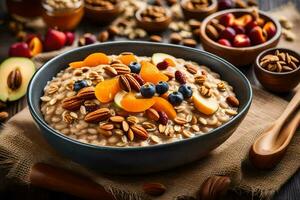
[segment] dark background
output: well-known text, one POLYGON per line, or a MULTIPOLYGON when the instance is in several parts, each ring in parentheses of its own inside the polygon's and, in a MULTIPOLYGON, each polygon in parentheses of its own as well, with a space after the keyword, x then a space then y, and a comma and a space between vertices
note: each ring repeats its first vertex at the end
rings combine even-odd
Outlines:
MULTIPOLYGON (((22 185, 16 180, 10 180, 5 178, 6 171, 4 169, 0 169, 0 199, 15 200, 19 199, 30 200, 46 200, 50 199, 61 200, 71 200, 78 199, 73 197, 60 193, 49 191, 39 188, 31 186, 22 185)), ((273 200, 300 200, 300 169, 283 187, 282 187, 280 191, 275 194, 273 200)), ((0 25, 0 62, 7 57, 8 48, 14 41, 15 43, 15 38, 8 32, 7 28, 0 25)), ((280 0, 259 0, 260 9, 267 11, 278 7, 285 4, 290 1, 280 0)), ((259 197, 254 194, 247 194, 233 191, 229 191, 224 199, 232 199, 236 200, 247 199, 259 199, 259 197)), ((88 25, 88 26, 83 22, 78 29, 78 32, 86 32, 86 31, 98 33, 101 29, 100 27, 88 25)), ((253 74, 252 67, 242 69, 252 84, 260 86, 259 85, 253 74)), ((20 102, 10 103, 10 113, 15 113, 25 104, 20 102)), ((0 21, 5 15, 5 0, 0 0, 0 21)), ((291 0, 297 7, 300 11, 300 0, 291 0)), ((282 98, 289 99, 292 94, 287 94, 289 95, 282 96, 282 98)), ((295 24, 296 26, 299 24, 295 24)))

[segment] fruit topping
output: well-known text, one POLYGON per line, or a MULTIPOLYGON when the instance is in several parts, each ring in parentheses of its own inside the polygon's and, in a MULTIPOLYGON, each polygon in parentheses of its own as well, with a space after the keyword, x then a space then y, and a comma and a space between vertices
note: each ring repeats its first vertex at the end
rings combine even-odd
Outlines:
POLYGON ((141 88, 140 91, 143 97, 148 98, 150 98, 154 96, 155 92, 155 88, 154 84, 150 83, 148 83, 144 84, 141 88))
POLYGON ((233 44, 234 47, 249 47, 251 44, 250 40, 248 36, 244 34, 237 34, 234 39, 233 44))
POLYGON ((83 80, 79 80, 81 81, 76 81, 74 84, 74 91, 78 91, 83 88, 88 86, 87 81, 83 80))
POLYGON ((183 84, 185 85, 181 85, 178 90, 182 95, 183 95, 184 99, 190 99, 188 98, 192 97, 193 93, 193 91, 191 87, 187 85, 183 84))
POLYGON ((130 63, 129 66, 130 69, 132 73, 134 73, 138 74, 140 72, 141 68, 141 64, 135 61, 134 61, 130 63))
POLYGON ((174 106, 176 106, 180 105, 183 101, 183 99, 184 99, 182 94, 179 92, 175 91, 175 92, 170 93, 168 97, 169 102, 174 106))
POLYGON ((168 54, 164 53, 155 53, 152 55, 152 59, 151 60, 154 65, 157 66, 157 64, 163 61, 166 61, 168 64, 168 66, 176 66, 176 62, 175 61, 176 59, 172 56, 168 54))
POLYGON ((276 27, 273 22, 267 22, 263 27, 263 32, 264 30, 267 34, 268 39, 272 38, 276 33, 276 27))
POLYGON ((262 28, 258 26, 255 27, 250 31, 249 36, 252 44, 255 45, 262 44, 262 43, 266 42, 267 38, 267 36, 266 32, 264 32, 262 28))
POLYGON ((120 107, 125 110, 129 112, 141 112, 145 111, 154 105, 155 102, 153 98, 136 98, 136 94, 134 93, 127 93, 123 91, 119 93, 118 93, 115 98, 115 103, 118 104, 117 102, 119 102, 120 107))
POLYGON ((245 26, 253 20, 252 16, 250 14, 246 14, 242 16, 236 19, 235 18, 234 24, 240 26, 245 26))
POLYGON ((159 82, 158 83, 155 87, 156 90, 156 94, 157 92, 160 96, 161 95, 165 93, 169 90, 169 86, 167 82, 161 81, 159 82))
POLYGON ((119 84, 119 82, 117 78, 112 78, 114 79, 108 79, 101 82, 97 84, 96 88, 95 89, 95 94, 97 99, 102 103, 107 103, 113 100, 116 94, 121 90, 119 84))
POLYGON ((73 43, 75 39, 75 34, 72 32, 65 32, 66 38, 66 44, 67 46, 71 46, 73 43))
POLYGON ((122 53, 119 57, 119 59, 122 63, 126 65, 130 65, 130 63, 134 62, 138 61, 137 60, 134 54, 133 54, 129 52, 128 53, 126 52, 124 53, 122 53))
POLYGON ((211 97, 212 98, 205 98, 200 95, 201 94, 195 93, 193 95, 193 102, 198 111, 202 113, 207 115, 211 115, 217 111, 219 107, 219 104, 217 100, 211 97))
POLYGON ((223 10, 230 9, 235 7, 235 2, 232 0, 218 0, 218 8, 219 10, 223 10))
POLYGON ((78 40, 78 46, 83 46, 92 44, 96 42, 97 41, 96 36, 90 33, 85 33, 84 35, 80 36, 80 38, 78 40))
POLYGON ((185 84, 186 82, 186 78, 185 74, 178 70, 175 72, 175 77, 176 81, 177 81, 181 84, 185 84))
POLYGON ((43 51, 43 47, 42 42, 38 37, 34 37, 30 40, 29 41, 29 48, 31 56, 35 56, 43 51))
POLYGON ((19 99, 22 97, 26 94, 28 84, 35 71, 35 66, 33 62, 29 59, 27 58, 13 57, 6 59, 0 66, 0 72, 1 76, 0 81, 0 100, 4 102, 7 101, 14 101, 19 99))
POLYGON ((176 112, 173 107, 171 103, 165 99, 161 97, 153 97, 153 98, 155 102, 155 104, 151 107, 158 111, 161 110, 159 111, 164 111, 170 119, 174 119, 176 116, 176 112))
POLYGON ((159 117, 159 118, 158 122, 161 124, 166 125, 167 124, 169 119, 168 118, 167 114, 163 111, 158 111, 159 117))
POLYGON ((86 66, 84 62, 82 61, 77 61, 69 63, 69 66, 72 68, 80 68, 86 66))
POLYGON ((220 38, 230 40, 228 41, 232 41, 234 38, 236 34, 235 30, 234 29, 230 27, 227 27, 221 32, 220 37, 220 38))
POLYGON ((229 14, 225 14, 220 17, 219 22, 220 24, 226 27, 234 25, 235 21, 235 16, 231 13, 227 13, 229 14))
POLYGON ((164 74, 160 72, 156 66, 151 63, 146 61, 142 61, 141 64, 142 67, 141 68, 140 74, 143 80, 147 82, 150 82, 156 84, 160 81, 168 81, 169 78, 164 74))
POLYGON ((102 53, 94 53, 92 54, 91 54, 84 59, 84 61, 83 61, 86 66, 92 67, 103 64, 109 64, 110 60, 108 56, 106 54, 102 53))
POLYGON ((156 65, 159 70, 163 70, 168 68, 169 64, 167 61, 163 60, 164 61, 160 62, 156 65))
POLYGON ((31 56, 30 50, 28 44, 24 42, 18 42, 20 43, 16 43, 12 45, 11 46, 9 50, 9 56, 12 57, 25 57, 30 58, 31 56))

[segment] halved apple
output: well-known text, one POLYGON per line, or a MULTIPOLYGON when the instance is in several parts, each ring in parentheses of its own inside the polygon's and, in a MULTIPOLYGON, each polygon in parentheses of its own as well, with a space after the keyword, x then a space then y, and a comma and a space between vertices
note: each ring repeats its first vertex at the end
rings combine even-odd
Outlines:
POLYGON ((21 57, 13 57, 6 59, 0 66, 0 100, 5 102, 6 101, 14 101, 19 99, 25 95, 26 93, 29 82, 35 71, 35 65, 30 59, 21 57), (10 80, 13 76, 15 80, 18 80, 17 86, 15 82, 11 87, 9 84, 10 80))
POLYGON ((194 92, 192 99, 193 97, 193 102, 198 111, 202 113, 207 115, 211 115, 217 111, 219 107, 219 104, 217 100, 212 97, 210 98, 205 98, 200 95, 201 94, 195 93, 194 92))
POLYGON ((152 56, 152 62, 155 66, 159 63, 163 61, 167 61, 169 65, 170 66, 174 66, 176 65, 176 61, 175 57, 174 57, 171 55, 163 53, 154 53, 152 56))

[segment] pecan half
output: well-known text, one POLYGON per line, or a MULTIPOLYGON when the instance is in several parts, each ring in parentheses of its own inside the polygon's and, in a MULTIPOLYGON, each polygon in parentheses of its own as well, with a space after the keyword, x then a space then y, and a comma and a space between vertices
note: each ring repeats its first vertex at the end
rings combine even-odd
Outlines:
POLYGON ((78 110, 80 107, 83 101, 83 100, 77 97, 77 96, 74 96, 66 98, 62 101, 62 107, 67 110, 74 111, 78 110))
POLYGON ((131 91, 131 87, 129 82, 125 76, 126 75, 123 75, 119 76, 119 80, 118 78, 119 84, 121 88, 122 89, 127 92, 130 92, 131 91))
POLYGON ((132 89, 133 89, 139 92, 141 87, 140 83, 138 82, 140 81, 135 80, 137 79, 133 77, 132 74, 126 74, 124 75, 125 77, 128 81, 132 89))
POLYGON ((214 200, 218 199, 226 193, 230 185, 231 181, 229 177, 225 176, 214 176, 210 177, 204 181, 200 188, 199 195, 198 193, 199 198, 197 199, 206 200, 214 200))
POLYGON ((138 125, 133 125, 132 124, 131 129, 136 137, 141 138, 139 139, 146 140, 148 137, 148 133, 142 126, 138 125))
POLYGON ((16 69, 10 72, 7 78, 7 83, 8 87, 12 90, 16 90, 17 89, 21 86, 22 80, 22 76, 19 68, 16 69))
POLYGON ((99 109, 98 109, 94 111, 87 114, 84 119, 86 122, 93 123, 97 123, 101 121, 105 120, 111 116, 110 110, 107 108, 101 108, 99 109))
POLYGON ((104 66, 103 68, 108 75, 112 77, 116 76, 117 74, 118 76, 118 72, 116 71, 117 70, 112 67, 108 65, 104 66))
POLYGON ((77 97, 84 100, 94 99, 96 98, 95 95, 95 88, 93 87, 86 87, 81 89, 80 89, 78 93, 77 92, 77 97))
POLYGON ((191 73, 192 74, 196 74, 198 71, 198 67, 194 65, 188 63, 188 64, 183 65, 186 67, 187 71, 191 73))
POLYGON ((120 75, 130 73, 131 70, 130 69, 127 65, 119 63, 115 63, 117 64, 112 64, 111 67, 115 69, 117 71, 118 75, 120 75))
POLYGON ((133 73, 131 73, 131 76, 135 78, 139 83, 141 86, 145 84, 145 82, 140 75, 133 73))
POLYGON ((163 184, 159 183, 146 183, 144 184, 143 185, 143 189, 146 194, 153 196, 159 196, 163 194, 166 190, 166 188, 163 184))

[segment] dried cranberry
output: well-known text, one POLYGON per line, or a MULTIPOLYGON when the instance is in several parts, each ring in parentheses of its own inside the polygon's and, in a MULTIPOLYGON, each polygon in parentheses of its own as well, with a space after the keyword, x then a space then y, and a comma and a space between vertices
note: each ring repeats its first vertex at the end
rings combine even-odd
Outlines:
POLYGON ((167 114, 163 111, 158 111, 159 117, 159 118, 158 122, 161 124, 166 125, 167 124, 169 119, 168 118, 167 114))
POLYGON ((167 61, 163 60, 165 61, 160 62, 157 64, 157 68, 160 70, 164 70, 164 69, 168 68, 169 65, 167 61))
POLYGON ((133 73, 130 74, 138 81, 141 86, 145 84, 145 82, 140 75, 133 73))
POLYGON ((185 84, 186 82, 186 78, 185 73, 184 75, 181 71, 177 70, 175 73, 175 79, 181 84, 185 84))

